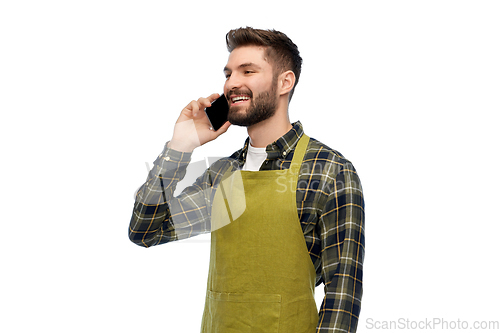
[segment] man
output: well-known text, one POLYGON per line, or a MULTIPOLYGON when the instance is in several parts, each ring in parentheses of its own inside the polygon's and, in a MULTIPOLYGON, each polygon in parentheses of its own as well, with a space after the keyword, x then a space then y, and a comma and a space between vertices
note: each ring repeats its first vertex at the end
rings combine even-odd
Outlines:
POLYGON ((224 92, 230 108, 227 123, 214 132, 204 112, 219 95, 215 94, 191 102, 182 111, 175 126, 172 138, 155 162, 146 182, 138 192, 129 230, 130 240, 138 245, 147 247, 181 239, 211 231, 211 255, 205 307, 201 332, 355 332, 358 322, 362 290, 362 272, 364 253, 364 202, 360 181, 352 164, 339 153, 305 134, 300 122, 290 123, 288 115, 288 105, 300 75, 302 60, 295 44, 282 32, 241 28, 229 32, 225 37, 230 54, 224 72, 226 77, 224 92), (176 184, 184 177, 191 153, 195 148, 217 138, 226 131, 231 124, 247 127, 248 137, 243 148, 226 158, 216 161, 190 186, 177 197, 172 197, 176 184), (322 282, 325 286, 325 296, 318 314, 314 298, 314 288, 322 282))

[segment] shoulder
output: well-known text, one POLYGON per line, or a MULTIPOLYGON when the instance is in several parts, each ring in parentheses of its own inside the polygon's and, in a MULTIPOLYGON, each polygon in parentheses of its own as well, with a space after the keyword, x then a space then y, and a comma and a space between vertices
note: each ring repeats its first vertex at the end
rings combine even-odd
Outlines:
POLYGON ((307 165, 304 172, 314 171, 309 175, 309 178, 318 178, 322 180, 317 187, 334 201, 328 201, 332 207, 342 207, 353 206, 358 207, 364 210, 364 198, 362 185, 358 174, 353 164, 339 152, 316 140, 311 137, 303 165, 307 165))
POLYGON ((311 137, 308 146, 303 163, 305 164, 309 164, 313 163, 323 168, 323 173, 327 173, 330 177, 335 178, 344 172, 357 173, 351 161, 338 151, 319 141, 311 137))

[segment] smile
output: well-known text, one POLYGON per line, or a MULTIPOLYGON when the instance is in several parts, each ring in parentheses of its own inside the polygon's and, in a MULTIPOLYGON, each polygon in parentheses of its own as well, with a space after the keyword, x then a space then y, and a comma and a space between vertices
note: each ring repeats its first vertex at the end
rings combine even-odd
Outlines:
POLYGON ((237 104, 245 102, 251 99, 247 96, 238 95, 240 96, 232 96, 230 100, 231 100, 232 104, 237 104))

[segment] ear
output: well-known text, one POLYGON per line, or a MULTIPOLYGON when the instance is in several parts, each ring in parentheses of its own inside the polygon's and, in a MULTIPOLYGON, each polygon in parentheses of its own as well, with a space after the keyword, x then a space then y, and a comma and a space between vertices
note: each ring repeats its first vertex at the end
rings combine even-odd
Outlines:
POLYGON ((278 87, 280 96, 289 93, 293 88, 295 84, 295 75, 292 70, 288 70, 281 74, 278 79, 278 87))

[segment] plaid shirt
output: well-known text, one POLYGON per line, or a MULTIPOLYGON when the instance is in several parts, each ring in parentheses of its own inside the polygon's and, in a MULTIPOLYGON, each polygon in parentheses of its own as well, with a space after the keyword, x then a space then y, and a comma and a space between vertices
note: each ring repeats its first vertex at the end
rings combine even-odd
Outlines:
MULTIPOLYGON (((364 253, 364 202, 360 180, 352 164, 338 152, 311 138, 299 174, 296 194, 298 215, 311 259, 316 270, 316 286, 324 283, 325 296, 320 309, 317 332, 355 332, 359 317, 362 293, 362 277, 364 253)), ((177 183, 184 177, 191 157, 191 153, 182 153, 166 147, 156 160, 146 182, 138 191, 129 229, 129 237, 131 241, 140 246, 148 247, 187 238, 210 231, 211 204, 222 175, 229 169, 236 170, 242 167, 245 161, 249 138, 243 147, 228 158, 220 159, 211 165, 193 184, 184 189, 180 195, 174 198, 174 191, 177 183)), ((279 170, 288 169, 292 160, 295 146, 303 132, 302 123, 296 122, 290 131, 266 148, 267 158, 259 170, 279 170)))

